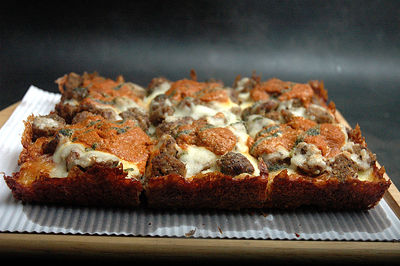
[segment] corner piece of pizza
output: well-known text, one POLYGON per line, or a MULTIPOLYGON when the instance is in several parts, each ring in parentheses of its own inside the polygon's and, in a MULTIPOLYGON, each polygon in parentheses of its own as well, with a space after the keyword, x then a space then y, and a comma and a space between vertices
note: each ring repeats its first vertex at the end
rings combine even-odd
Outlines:
POLYGON ((73 73, 69 77, 80 79, 82 83, 75 83, 76 87, 62 83, 68 82, 68 78, 62 77, 63 81, 57 80, 60 84, 68 87, 59 89, 63 94, 60 102, 54 111, 47 115, 39 116, 29 116, 25 123, 25 128, 22 138, 23 149, 19 158, 20 170, 11 176, 6 176, 5 181, 12 191, 15 198, 27 202, 54 203, 89 206, 138 206, 143 188, 142 179, 153 142, 143 129, 146 120, 139 120, 137 115, 131 119, 129 115, 135 111, 142 115, 141 110, 136 106, 136 101, 140 103, 140 95, 135 94, 139 90, 134 86, 130 85, 125 88, 121 81, 114 81, 87 74, 80 76, 73 73), (108 99, 113 103, 127 102, 128 104, 120 110, 113 105, 108 106, 101 101, 108 99), (116 90, 113 95, 111 90, 116 90))
POLYGON ((5 179, 16 198, 25 201, 67 203, 91 205, 138 206, 142 197, 146 206, 153 208, 198 209, 226 209, 230 210, 267 208, 290 209, 307 206, 336 210, 368 209, 376 205, 391 184, 383 177, 384 169, 377 166, 375 155, 369 150, 358 125, 352 130, 338 121, 334 102, 329 102, 322 82, 294 83, 273 78, 263 82, 259 76, 237 77, 232 87, 226 86, 219 80, 199 81, 193 70, 191 78, 173 81, 161 77, 153 79, 146 89, 119 77, 115 80, 102 77, 95 73, 81 75, 70 73, 57 80, 62 96, 54 111, 45 116, 29 116, 22 139, 23 149, 19 159, 20 171, 5 179))

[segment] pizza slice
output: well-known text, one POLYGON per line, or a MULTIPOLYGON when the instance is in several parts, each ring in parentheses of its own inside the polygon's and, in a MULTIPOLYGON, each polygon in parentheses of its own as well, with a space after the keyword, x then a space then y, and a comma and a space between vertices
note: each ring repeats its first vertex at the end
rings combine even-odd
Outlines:
POLYGON ((267 165, 269 178, 268 191, 268 198, 265 203, 265 207, 280 208, 293 208, 310 205, 326 209, 368 209, 377 204, 391 183, 383 178, 384 168, 377 168, 376 157, 368 148, 358 125, 353 130, 338 122, 335 106, 332 102, 327 105, 327 94, 322 82, 314 81, 304 84, 282 81, 275 78, 262 82, 255 76, 249 78, 237 79, 234 87, 239 93, 242 99, 241 105, 245 107, 242 113, 242 117, 247 126, 250 137, 250 154, 256 158, 261 159, 267 165))
POLYGON ((110 121, 101 116, 88 113, 84 116, 82 115, 71 124, 66 124, 63 118, 54 113, 44 116, 30 116, 25 123, 26 127, 22 139, 23 150, 19 157, 20 170, 11 176, 6 176, 5 181, 12 191, 15 198, 24 202, 56 203, 88 206, 138 206, 140 202, 139 197, 143 189, 142 180, 152 142, 148 135, 132 120, 110 121))
POLYGON ((150 124, 147 113, 147 109, 145 101, 146 90, 138 85, 131 82, 126 82, 121 75, 115 80, 101 76, 97 73, 84 73, 80 75, 72 72, 63 76, 56 80, 62 95, 60 102, 55 107, 57 114, 63 118, 68 123, 72 123, 75 116, 84 111, 99 115, 108 120, 115 121, 126 119, 135 120, 144 131, 147 131, 150 124))
POLYGON ((146 172, 145 192, 148 206, 159 208, 183 208, 190 209, 207 208, 230 209, 253 208, 261 208, 266 199, 267 177, 264 163, 257 160, 249 154, 247 130, 241 118, 241 108, 234 100, 231 89, 227 88, 220 82, 199 82, 193 79, 173 82, 165 80, 159 80, 150 84, 158 84, 151 90, 152 99, 149 105, 149 113, 150 119, 156 128, 154 133, 157 141, 151 153, 146 172))

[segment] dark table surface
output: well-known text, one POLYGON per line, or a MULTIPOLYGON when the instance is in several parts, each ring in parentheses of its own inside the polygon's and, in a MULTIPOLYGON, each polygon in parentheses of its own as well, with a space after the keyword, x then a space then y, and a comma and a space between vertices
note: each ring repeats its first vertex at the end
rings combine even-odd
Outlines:
POLYGON ((54 80, 68 72, 98 71, 103 76, 114 78, 121 74, 128 80, 147 87, 152 77, 163 76, 173 80, 189 77, 189 69, 195 69, 200 80, 214 77, 231 86, 237 74, 250 76, 254 70, 264 79, 275 77, 285 80, 304 82, 313 79, 323 80, 328 91, 330 98, 352 126, 359 124, 370 148, 377 155, 378 161, 386 167, 387 172, 396 185, 400 188, 400 119, 399 115, 400 99, 400 1, 189 1, 101 2, 95 5, 84 2, 34 2, 9 4, 1 9, 0 70, 0 110, 20 100, 31 84, 48 91, 58 92, 54 80))

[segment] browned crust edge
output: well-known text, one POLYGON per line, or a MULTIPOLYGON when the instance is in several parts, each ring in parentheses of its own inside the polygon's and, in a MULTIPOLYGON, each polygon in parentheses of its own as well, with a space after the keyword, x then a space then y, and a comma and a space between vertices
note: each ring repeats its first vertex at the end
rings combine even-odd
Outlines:
POLYGON ((140 181, 125 178, 126 174, 121 167, 110 168, 99 164, 96 164, 83 171, 77 167, 71 169, 69 176, 65 178, 50 178, 47 176, 40 176, 29 185, 25 185, 18 182, 20 172, 15 173, 11 176, 5 176, 4 178, 15 199, 25 202, 60 204, 87 206, 100 206, 107 207, 111 206, 128 207, 134 207, 140 205, 140 194, 143 189, 142 185, 140 181))
POLYGON ((300 207, 312 206, 324 210, 366 210, 372 208, 380 201, 384 194, 391 184, 390 180, 383 179, 383 171, 380 171, 375 167, 374 171, 375 181, 361 181, 355 178, 347 178, 343 183, 336 178, 330 178, 321 182, 309 178, 298 176, 294 177, 288 175, 286 171, 283 171, 274 178, 270 188, 269 198, 265 203, 264 208, 294 209, 300 207))
POLYGON ((258 177, 247 176, 240 178, 235 178, 219 173, 208 173, 195 178, 186 179, 179 175, 172 175, 150 178, 145 186, 145 193, 148 207, 153 208, 194 209, 217 209, 236 210, 243 209, 262 208, 267 196, 266 194, 268 181, 267 177, 257 176, 258 177))

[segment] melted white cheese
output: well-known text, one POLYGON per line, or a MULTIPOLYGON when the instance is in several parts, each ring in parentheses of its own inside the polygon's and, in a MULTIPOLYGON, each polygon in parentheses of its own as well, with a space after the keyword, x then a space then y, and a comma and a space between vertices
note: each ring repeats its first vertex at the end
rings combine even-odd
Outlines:
POLYGON ((152 93, 146 97, 144 101, 147 108, 147 110, 152 100, 157 96, 163 94, 169 90, 171 86, 170 82, 163 82, 153 89, 152 93))
POLYGON ((321 152, 316 145, 312 144, 308 144, 304 142, 300 142, 295 149, 293 155, 291 159, 291 165, 295 166, 307 171, 312 171, 313 174, 319 174, 327 168, 327 164, 324 157, 323 157, 321 152), (302 154, 302 147, 306 146, 307 150, 306 154, 302 154))
POLYGON ((372 181, 374 177, 373 173, 372 168, 370 168, 368 169, 363 171, 359 171, 358 174, 358 179, 361 181, 372 181))
POLYGON ((175 108, 174 114, 166 117, 166 122, 171 122, 183 117, 187 117, 187 116, 191 117, 195 120, 202 118, 207 118, 209 123, 216 126, 224 126, 241 121, 238 115, 235 114, 230 110, 234 107, 238 107, 238 105, 229 100, 229 101, 223 103, 217 102, 213 102, 209 105, 197 104, 192 104, 189 106, 185 105, 179 108, 175 108), (223 121, 219 119, 215 117, 218 113, 222 113, 226 119, 223 121))
POLYGON ((272 153, 267 154, 267 153, 261 155, 265 163, 270 161, 273 162, 285 160, 285 159, 290 157, 290 152, 286 149, 283 146, 279 145, 276 151, 272 153))
POLYGON ((302 106, 298 107, 294 107, 293 104, 293 99, 289 100, 280 102, 279 107, 278 105, 277 111, 286 110, 293 114, 294 116, 299 117, 308 118, 308 117, 306 113, 306 109, 303 107, 302 106))
POLYGON ((77 100, 72 98, 73 99, 67 99, 63 101, 63 104, 68 104, 72 106, 78 106, 79 104, 77 100))
POLYGON ((247 133, 246 128, 243 123, 239 122, 233 124, 228 127, 236 137, 237 138, 237 142, 235 146, 234 151, 240 153, 247 158, 252 165, 255 170, 252 174, 256 176, 260 175, 260 171, 258 166, 258 162, 256 158, 255 158, 249 154, 249 148, 247 145, 247 141, 249 136, 247 133))
POLYGON ((60 126, 60 123, 52 118, 40 116, 38 116, 34 118, 33 125, 37 128, 42 130, 50 128, 56 128, 60 126))
POLYGON ((134 163, 123 160, 112 154, 100 151, 92 150, 88 150, 83 144, 77 143, 73 143, 66 138, 62 138, 55 151, 53 155, 53 161, 55 166, 49 175, 54 178, 64 178, 68 176, 68 160, 70 165, 78 165, 84 168, 91 166, 95 163, 110 162, 121 163, 124 170, 128 172, 128 176, 125 178, 134 178, 140 175, 139 167, 134 163), (73 152, 76 156, 68 158, 71 154, 73 152))
POLYGON ((271 125, 276 124, 275 121, 272 120, 268 118, 264 117, 260 115, 254 114, 256 115, 252 115, 248 116, 246 124, 248 130, 248 134, 254 139, 257 134, 257 133, 261 131, 264 127, 271 125))
POLYGON ((114 109, 116 109, 118 113, 120 113, 126 111, 131 108, 137 108, 141 110, 144 110, 142 106, 141 106, 133 100, 127 97, 115 97, 114 100, 115 103, 113 105, 114 109))
POLYGON ((204 173, 216 170, 216 166, 215 164, 217 159, 217 155, 205 148, 192 145, 190 145, 184 150, 180 150, 178 154, 178 158, 185 164, 186 168, 186 179, 202 172, 204 173))

